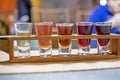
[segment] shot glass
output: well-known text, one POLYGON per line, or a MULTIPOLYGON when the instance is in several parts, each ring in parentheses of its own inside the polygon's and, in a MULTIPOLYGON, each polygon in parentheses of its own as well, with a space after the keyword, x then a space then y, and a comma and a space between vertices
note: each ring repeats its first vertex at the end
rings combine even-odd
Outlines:
MULTIPOLYGON (((59 54, 65 56, 69 55, 70 53, 71 55, 71 50, 72 40, 70 39, 60 39, 58 40, 59 50, 59 54)), ((59 35, 72 35, 73 31, 73 28, 74 24, 72 23, 56 23, 57 33, 59 35)))
MULTIPOLYGON (((110 35, 111 28, 112 24, 111 22, 97 22, 96 24, 95 22, 96 32, 97 30, 97 35, 110 35)), ((109 53, 109 49, 110 39, 106 38, 104 39, 97 39, 98 47, 98 52, 101 54, 108 54, 109 53)))
MULTIPOLYGON (((78 35, 91 35, 92 33, 93 23, 91 22, 76 22, 77 30, 78 35)), ((90 54, 90 47, 91 39, 78 39, 78 43, 79 49, 78 50, 78 54, 82 55, 86 55, 90 54)))
MULTIPOLYGON (((50 39, 40 39, 38 40, 39 46, 39 50, 41 58, 42 57, 46 57, 51 56, 52 52, 52 40, 50 39)), ((52 28, 53 22, 42 22, 38 23, 35 23, 36 34, 39 36, 43 36, 52 35, 52 28)))
MULTIPOLYGON (((30 40, 17 40, 17 52, 18 50, 17 57, 20 58, 26 58, 30 57, 30 40)), ((16 23, 14 24, 15 28, 16 34, 18 36, 30 36, 32 31, 33 24, 31 23, 16 23)))

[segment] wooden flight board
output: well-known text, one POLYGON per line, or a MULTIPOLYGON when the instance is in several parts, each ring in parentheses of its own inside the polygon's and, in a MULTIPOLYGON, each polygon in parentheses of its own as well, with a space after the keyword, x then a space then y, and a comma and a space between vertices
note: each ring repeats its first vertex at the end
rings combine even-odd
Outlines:
POLYGON ((0 36, 0 49, 7 52, 7 54, 8 52, 10 56, 9 57, 9 62, 61 62, 65 61, 63 62, 70 61, 79 61, 96 60, 111 59, 118 59, 120 56, 120 36, 118 35, 113 34, 109 35, 80 35, 75 34, 71 35, 58 35, 44 36, 40 36, 32 35, 28 37, 26 36, 22 37, 24 36, 14 36, 16 35, 8 36, 0 36), (50 57, 46 57, 46 58, 38 56, 32 56, 28 58, 19 58, 14 56, 15 54, 14 45, 14 41, 17 40, 32 40, 47 39, 57 40, 60 39, 87 39, 85 38, 89 39, 88 38, 92 39, 93 38, 109 38, 110 40, 110 51, 111 53, 106 55, 102 55, 98 53, 96 54, 92 54, 84 56, 76 54, 72 55, 72 54, 65 57, 63 56, 58 55, 54 55, 50 57))

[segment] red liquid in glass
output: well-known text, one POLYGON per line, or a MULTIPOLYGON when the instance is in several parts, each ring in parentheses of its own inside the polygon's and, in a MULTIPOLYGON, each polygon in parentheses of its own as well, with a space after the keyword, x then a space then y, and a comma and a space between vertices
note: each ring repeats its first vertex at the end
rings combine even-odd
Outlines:
POLYGON ((90 45, 90 41, 92 40, 89 39, 78 39, 78 42, 79 46, 84 47, 88 47, 90 45))
MULTIPOLYGON (((45 24, 43 25, 36 25, 36 31, 37 35, 42 36, 48 35, 52 35, 52 25, 49 25, 45 24)), ((38 43, 39 41, 39 47, 40 47, 44 49, 51 47, 52 40, 50 39, 39 39, 38 43)))
MULTIPOLYGON (((72 35, 73 29, 73 25, 72 27, 64 26, 60 27, 62 26, 57 26, 58 30, 58 35, 72 35)), ((59 41, 60 47, 64 48, 68 48, 69 47, 71 43, 71 39, 59 39, 59 41)))
MULTIPOLYGON (((109 35, 110 34, 111 26, 98 26, 97 24, 96 28, 97 34, 100 35, 109 35)), ((109 42, 109 39, 98 39, 98 44, 101 46, 107 46, 109 42)))
POLYGON ((98 39, 98 42, 100 46, 107 46, 109 42, 109 39, 98 39))
MULTIPOLYGON (((91 35, 92 31, 92 25, 90 26, 85 26, 81 25, 83 26, 79 25, 77 26, 78 28, 78 34, 81 35, 91 35)), ((90 44, 91 39, 78 39, 78 45, 81 47, 88 47, 90 44)))

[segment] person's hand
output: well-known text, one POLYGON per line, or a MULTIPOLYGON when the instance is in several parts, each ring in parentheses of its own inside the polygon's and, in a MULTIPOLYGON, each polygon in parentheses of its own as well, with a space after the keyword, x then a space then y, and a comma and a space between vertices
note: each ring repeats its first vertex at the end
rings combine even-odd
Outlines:
POLYGON ((118 27, 119 26, 120 28, 120 13, 115 14, 109 21, 106 22, 112 22, 112 28, 118 27))

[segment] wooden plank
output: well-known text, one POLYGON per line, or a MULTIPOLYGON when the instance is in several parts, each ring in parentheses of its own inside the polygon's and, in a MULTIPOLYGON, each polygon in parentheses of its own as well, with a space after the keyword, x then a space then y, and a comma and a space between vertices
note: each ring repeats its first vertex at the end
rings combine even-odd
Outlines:
POLYGON ((84 39, 88 38, 86 39, 91 38, 119 38, 120 36, 116 35, 80 35, 74 34, 72 35, 63 35, 65 36, 61 35, 53 35, 39 36, 34 35, 30 36, 23 36, 25 37, 21 36, 12 36, 13 40, 32 40, 45 39, 49 39, 47 38, 52 39, 81 39, 79 38, 84 39))
POLYGON ((73 39, 84 38, 82 39, 87 38, 117 38, 117 40, 120 36, 120 35, 110 34, 112 35, 79 35, 75 34, 71 35, 66 35, 62 36, 64 35, 59 35, 53 34, 53 35, 39 36, 35 35, 27 36, 20 36, 12 35, 4 36, 0 36, 0 39, 7 38, 13 38, 13 40, 24 40, 25 39, 32 40, 36 39, 34 40, 38 39, 42 39, 40 38, 47 39, 45 38, 56 39, 65 39, 63 38, 67 39, 65 38, 69 39, 73 39))
MULTIPOLYGON (((119 36, 118 45, 118 54, 117 54, 119 57, 120 59, 120 38, 119 36)), ((114 43, 113 42, 113 44, 114 44, 114 43)))
POLYGON ((63 56, 55 56, 44 58, 43 58, 39 56, 33 56, 29 58, 23 58, 25 59, 18 58, 14 58, 11 60, 9 61, 12 62, 60 62, 73 61, 81 61, 85 60, 83 61, 92 60, 99 60, 110 59, 114 59, 119 57, 116 55, 90 55, 84 56, 76 55, 72 55, 70 56, 65 57, 63 56))
POLYGON ((12 60, 14 57, 14 40, 11 38, 9 38, 9 52, 10 56, 9 54, 9 60, 12 60))
POLYGON ((119 48, 118 50, 119 45, 118 47, 119 44, 118 43, 119 39, 114 39, 114 38, 110 40, 110 52, 112 52, 114 54, 118 55, 118 52, 119 48))
POLYGON ((0 41, 0 50, 2 50, 8 53, 9 53, 9 43, 7 38, 1 38, 0 41))

